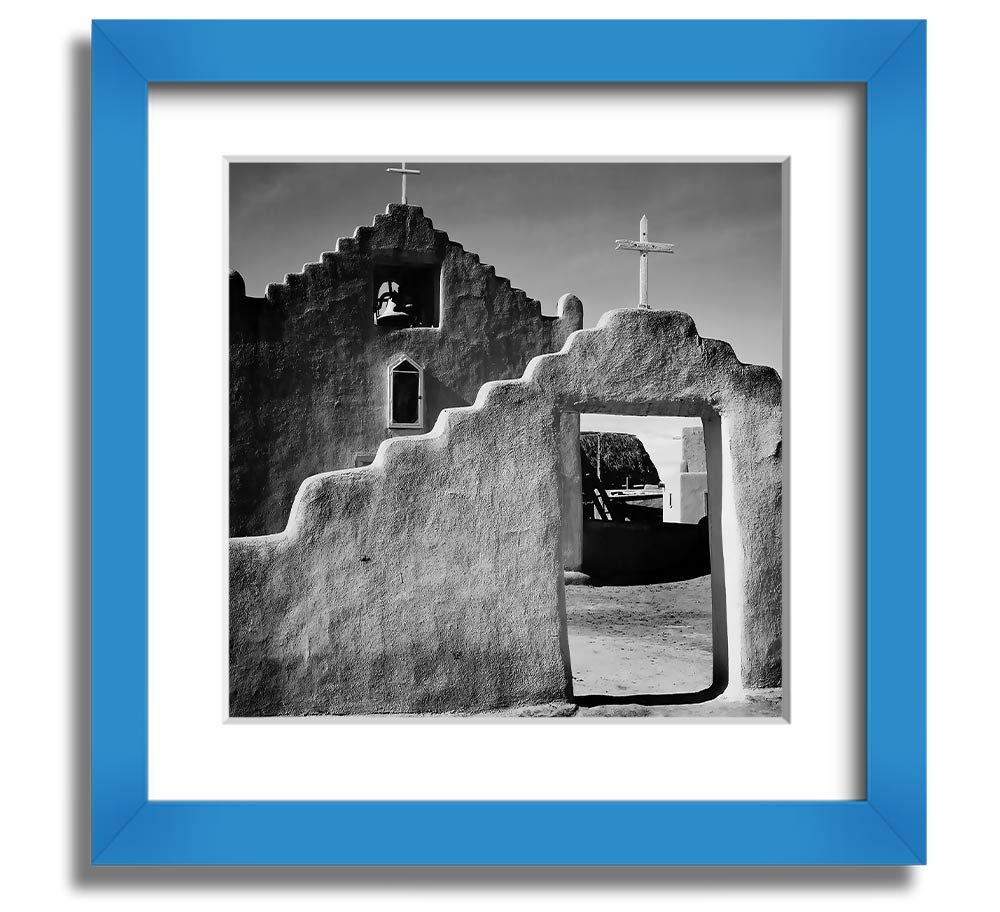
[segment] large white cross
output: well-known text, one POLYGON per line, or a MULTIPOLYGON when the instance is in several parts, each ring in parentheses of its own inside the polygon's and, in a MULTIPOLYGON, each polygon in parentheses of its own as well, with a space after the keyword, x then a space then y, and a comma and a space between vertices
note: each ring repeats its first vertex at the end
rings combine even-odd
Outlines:
POLYGON ((649 242, 647 238, 648 232, 648 221, 645 213, 640 220, 640 241, 624 240, 615 240, 615 249, 640 252, 639 304, 637 309, 649 311, 648 292, 647 253, 674 253, 674 244, 649 242))
POLYGON ((407 175, 411 174, 416 175, 421 174, 420 170, 407 169, 404 160, 399 168, 386 168, 387 173, 398 173, 402 175, 402 192, 401 201, 403 205, 407 205, 407 175))

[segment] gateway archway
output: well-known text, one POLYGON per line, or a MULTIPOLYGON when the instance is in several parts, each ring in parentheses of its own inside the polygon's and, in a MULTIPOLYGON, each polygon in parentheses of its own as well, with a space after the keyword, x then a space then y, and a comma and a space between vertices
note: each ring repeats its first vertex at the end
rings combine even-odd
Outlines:
MULTIPOLYGON (((703 497, 705 515, 700 523, 665 522, 667 489, 664 483, 630 491, 632 479, 617 478, 628 469, 609 473, 608 454, 599 452, 600 439, 581 448, 581 484, 573 491, 564 480, 562 509, 574 517, 580 513, 582 581, 572 572, 564 594, 575 703, 584 706, 612 704, 660 705, 705 702, 726 691, 730 678, 722 509, 721 420, 716 413, 696 417, 685 403, 638 403, 623 409, 621 402, 604 406, 591 400, 585 416, 606 415, 647 419, 657 417, 700 418, 704 433, 708 485, 703 497), (692 612, 690 588, 676 584, 706 576, 711 650, 705 661, 678 648, 686 635, 702 640, 703 606, 697 605, 692 612), (678 627, 688 627, 691 633, 674 633, 678 627)), ((559 415, 571 428, 588 425, 577 412, 559 415)), ((632 424, 640 449, 645 453, 641 430, 632 424)), ((564 516, 561 529, 573 526, 564 516)))

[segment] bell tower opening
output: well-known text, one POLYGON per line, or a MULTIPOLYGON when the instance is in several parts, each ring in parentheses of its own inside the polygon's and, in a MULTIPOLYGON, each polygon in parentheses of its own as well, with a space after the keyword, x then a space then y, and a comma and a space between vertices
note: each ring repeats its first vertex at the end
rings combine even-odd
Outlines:
POLYGON ((372 275, 373 307, 374 321, 377 326, 388 329, 416 327, 437 327, 440 323, 440 265, 434 262, 426 263, 392 261, 374 262, 372 275))

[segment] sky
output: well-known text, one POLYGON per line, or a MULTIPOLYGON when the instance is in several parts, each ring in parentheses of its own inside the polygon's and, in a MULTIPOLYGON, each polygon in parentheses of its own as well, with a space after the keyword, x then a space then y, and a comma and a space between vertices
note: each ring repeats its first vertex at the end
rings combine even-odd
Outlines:
MULTIPOLYGON (((685 311, 693 317, 700 335, 730 341, 741 361, 775 367, 782 374, 781 217, 781 173, 776 163, 578 162, 406 162, 423 173, 408 179, 408 203, 421 206, 433 224, 542 304, 543 313, 554 313, 560 295, 574 293, 583 301, 585 327, 593 327, 604 311, 638 305, 638 254, 614 250, 615 239, 638 239, 640 217, 648 215, 650 240, 675 244, 675 254, 649 254, 649 302, 652 309, 685 311)), ((263 295, 266 285, 333 250, 339 237, 348 237, 400 198, 400 177, 385 171, 400 162, 230 163, 229 264, 243 275, 249 295, 263 295)), ((657 466, 680 457, 674 438, 690 420, 583 417, 583 428, 638 432, 657 466)))

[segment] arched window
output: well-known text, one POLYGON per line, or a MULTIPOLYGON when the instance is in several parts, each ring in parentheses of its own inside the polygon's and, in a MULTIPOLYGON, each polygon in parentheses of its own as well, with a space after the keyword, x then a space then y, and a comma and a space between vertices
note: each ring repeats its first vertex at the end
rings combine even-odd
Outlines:
POLYGON ((388 376, 388 423, 390 428, 423 428, 423 367, 411 359, 405 356, 390 364, 388 376))

